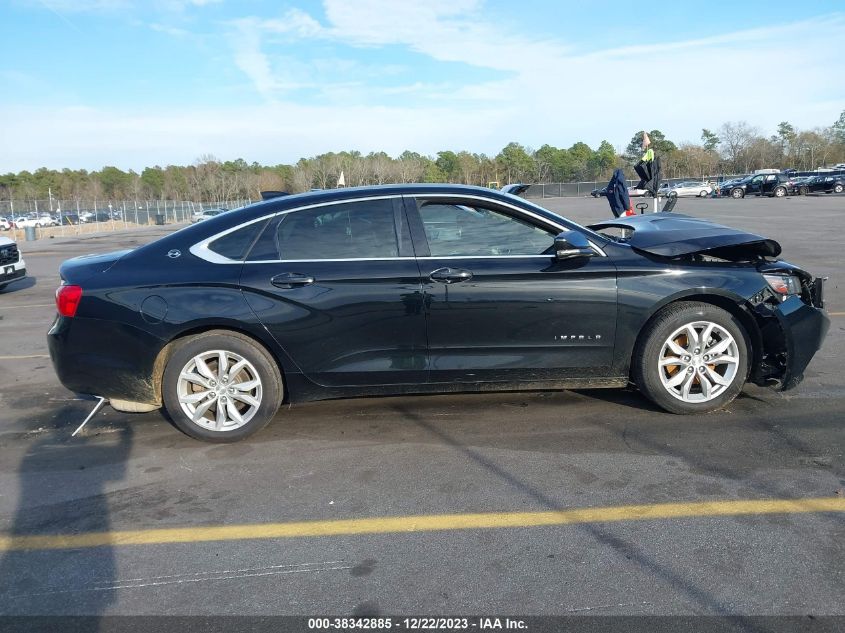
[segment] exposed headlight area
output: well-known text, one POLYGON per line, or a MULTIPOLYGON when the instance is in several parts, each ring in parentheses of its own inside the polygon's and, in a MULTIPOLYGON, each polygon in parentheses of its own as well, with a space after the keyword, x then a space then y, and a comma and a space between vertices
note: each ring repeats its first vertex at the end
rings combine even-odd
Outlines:
POLYGON ((790 296, 802 294, 802 285, 799 276, 784 274, 773 274, 769 273, 763 275, 770 288, 779 296, 784 300, 790 296))

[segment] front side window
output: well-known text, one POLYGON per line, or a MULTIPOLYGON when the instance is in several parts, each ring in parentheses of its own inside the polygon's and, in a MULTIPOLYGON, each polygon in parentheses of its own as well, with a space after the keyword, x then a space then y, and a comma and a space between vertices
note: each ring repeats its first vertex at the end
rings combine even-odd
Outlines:
POLYGON ((459 204, 423 203, 419 210, 432 257, 461 256, 541 255, 550 250, 553 245, 554 233, 525 221, 489 208, 459 204))
POLYGON ((294 212, 284 215, 278 225, 275 237, 275 242, 279 260, 311 260, 356 258, 371 259, 397 257, 399 253, 392 199, 342 203, 294 212))

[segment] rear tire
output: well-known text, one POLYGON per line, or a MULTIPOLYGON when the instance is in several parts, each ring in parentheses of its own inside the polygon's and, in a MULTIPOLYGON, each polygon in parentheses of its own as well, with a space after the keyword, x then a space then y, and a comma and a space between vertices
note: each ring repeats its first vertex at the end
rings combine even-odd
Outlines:
POLYGON ((165 408, 175 426, 188 435, 200 440, 218 443, 236 442, 260 430, 274 417, 280 406, 284 391, 282 378, 277 363, 265 349, 247 336, 231 331, 216 330, 179 340, 167 363, 162 379, 162 395, 165 408))
POLYGON ((773 196, 778 198, 786 196, 787 192, 785 188, 781 186, 774 188, 773 196))
POLYGON ((810 190, 806 187, 801 187, 799 190, 799 195, 808 195, 809 191, 810 190))
POLYGON ((733 315, 711 304, 695 302, 678 302, 669 306, 659 313, 640 334, 632 365, 632 374, 634 382, 643 394, 666 411, 678 414, 692 414, 709 412, 725 406, 739 394, 748 376, 748 338, 741 324, 733 315))
POLYGON ((707 191, 703 190, 702 190, 698 196, 703 198, 708 196, 706 195, 709 195, 707 191))
POLYGON ((845 188, 845 187, 842 186, 844 185, 838 184, 834 186, 833 191, 838 194, 838 193, 842 193, 845 188))

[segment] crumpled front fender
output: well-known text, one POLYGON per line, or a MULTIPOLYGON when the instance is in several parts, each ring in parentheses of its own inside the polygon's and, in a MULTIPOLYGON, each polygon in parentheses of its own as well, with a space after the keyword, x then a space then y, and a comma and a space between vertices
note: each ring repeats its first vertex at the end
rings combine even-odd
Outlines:
POLYGON ((799 297, 793 296, 776 305, 769 302, 760 303, 754 307, 753 312, 755 319, 760 327, 763 343, 762 361, 751 376, 751 380, 757 384, 772 386, 784 391, 796 387, 803 379, 804 371, 815 354, 820 348, 829 328, 830 322, 824 310, 807 304, 799 297))

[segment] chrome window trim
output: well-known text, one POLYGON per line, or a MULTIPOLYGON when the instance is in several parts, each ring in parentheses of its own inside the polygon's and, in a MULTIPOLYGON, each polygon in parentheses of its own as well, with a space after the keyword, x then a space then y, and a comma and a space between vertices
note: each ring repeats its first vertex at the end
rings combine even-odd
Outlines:
MULTIPOLYGON (((221 264, 264 264, 310 262, 377 261, 405 261, 413 259, 423 260, 446 259, 492 259, 551 258, 553 255, 513 255, 443 256, 372 258, 329 258, 281 260, 251 260, 243 261, 230 259, 211 250, 208 245, 218 239, 252 224, 282 215, 322 207, 348 203, 409 197, 414 198, 463 198, 497 204, 551 226, 561 231, 573 229, 572 228, 505 201, 471 194, 457 193, 407 193, 362 197, 322 202, 271 213, 243 223, 215 234, 191 246, 189 250, 193 255, 210 263, 221 264)), ((601 257, 608 257, 603 249, 588 239, 591 248, 601 257)))
MULTIPOLYGON (((277 263, 287 261, 333 261, 320 259, 312 260, 255 260, 251 262, 247 261, 233 260, 216 253, 209 248, 210 243, 228 234, 260 221, 265 221, 271 218, 295 212, 316 208, 354 202, 389 199, 402 198, 403 194, 393 194, 391 195, 371 196, 322 202, 293 208, 268 214, 256 219, 248 221, 226 230, 222 231, 191 246, 189 250, 195 256, 211 263, 222 264, 267 263, 277 263)), ((410 257, 396 258, 397 259, 411 259, 410 257)), ((363 258, 364 261, 370 258, 363 258)))

